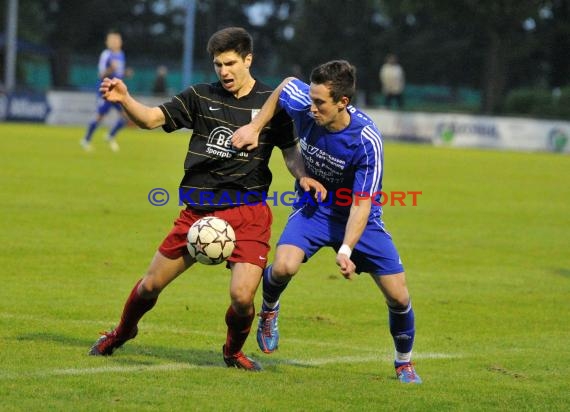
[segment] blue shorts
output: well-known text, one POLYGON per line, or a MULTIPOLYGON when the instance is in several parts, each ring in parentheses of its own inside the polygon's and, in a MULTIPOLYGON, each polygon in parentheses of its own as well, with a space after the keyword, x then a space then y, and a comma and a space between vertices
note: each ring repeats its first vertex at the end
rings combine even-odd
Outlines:
MULTIPOLYGON (((278 245, 295 245, 305 252, 305 262, 322 247, 332 247, 337 252, 343 241, 345 230, 346 222, 334 220, 325 215, 317 209, 309 212, 307 207, 303 207, 292 212, 277 244, 278 245)), ((351 259, 355 264, 357 273, 365 272, 374 275, 386 275, 404 272, 404 268, 396 248, 389 233, 385 229, 381 219, 368 222, 360 239, 352 252, 351 259)))

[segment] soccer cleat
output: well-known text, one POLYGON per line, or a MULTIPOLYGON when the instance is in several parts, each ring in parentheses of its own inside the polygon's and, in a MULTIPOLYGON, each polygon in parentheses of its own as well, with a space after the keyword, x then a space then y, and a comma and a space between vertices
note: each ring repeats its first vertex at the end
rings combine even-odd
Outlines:
POLYGON ((274 352, 278 347, 279 335, 278 324, 279 305, 273 311, 262 311, 258 314, 260 317, 257 332, 257 340, 260 350, 268 354, 274 352))
POLYGON ((224 360, 226 364, 229 368, 233 367, 238 369, 242 369, 253 372, 258 372, 262 370, 262 368, 260 364, 248 357, 241 351, 234 355, 226 356, 226 347, 224 344, 222 349, 224 360))
POLYGON ((120 149, 120 148, 117 142, 114 138, 109 137, 108 136, 107 141, 109 144, 110 149, 114 152, 118 152, 120 149))
POLYGON ((135 327, 133 331, 128 338, 124 339, 119 339, 116 333, 116 329, 109 332, 104 332, 91 348, 88 355, 97 356, 108 356, 112 355, 115 350, 119 348, 127 341, 132 339, 136 337, 138 333, 138 327, 135 327))
POLYGON ((405 383, 410 383, 421 384, 422 382, 421 378, 416 373, 413 363, 407 363, 400 366, 396 367, 396 375, 400 382, 405 383))
POLYGON ((87 152, 90 152, 94 150, 93 147, 90 142, 85 140, 86 139, 81 139, 80 142, 81 147, 87 152))

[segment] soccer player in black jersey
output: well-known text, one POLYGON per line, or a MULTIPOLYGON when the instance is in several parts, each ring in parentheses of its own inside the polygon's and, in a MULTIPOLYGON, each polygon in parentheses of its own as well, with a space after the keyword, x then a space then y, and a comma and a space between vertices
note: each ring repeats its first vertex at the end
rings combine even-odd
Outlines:
POLYGON ((250 72, 253 56, 252 37, 243 28, 231 27, 216 32, 209 40, 207 50, 212 57, 219 82, 193 85, 158 107, 147 107, 133 98, 122 80, 105 78, 99 90, 106 101, 119 103, 130 118, 141 128, 150 129, 161 127, 167 132, 185 128, 193 130, 184 164, 184 174, 180 186, 180 197, 186 205, 175 222, 174 226, 158 248, 145 275, 136 283, 125 304, 120 321, 115 329, 102 335, 89 351, 90 355, 110 355, 127 341, 134 338, 138 331, 137 325, 142 316, 154 306, 161 291, 171 282, 196 262, 187 252, 186 236, 190 226, 199 218, 212 215, 229 221, 236 233, 236 247, 228 262, 231 273, 230 291, 231 301, 226 313, 227 335, 223 349, 223 358, 227 366, 253 371, 261 370, 261 366, 241 351, 248 336, 255 314, 254 297, 267 261, 272 217, 270 208, 262 200, 270 185, 272 176, 268 164, 273 147, 277 146, 282 150, 288 168, 305 190, 315 190, 323 199, 326 194, 321 184, 306 176, 297 140, 294 136, 292 120, 284 113, 274 118, 262 131, 258 148, 248 152, 235 150, 231 144, 231 136, 239 127, 248 124, 259 111, 273 90, 255 79, 250 72))

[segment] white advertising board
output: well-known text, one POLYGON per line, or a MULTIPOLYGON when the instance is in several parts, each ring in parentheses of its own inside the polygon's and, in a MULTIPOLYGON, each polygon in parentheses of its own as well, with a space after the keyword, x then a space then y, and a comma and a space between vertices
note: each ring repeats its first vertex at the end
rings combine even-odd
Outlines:
MULTIPOLYGON (((97 100, 96 93, 86 92, 58 91, 51 91, 47 93, 47 97, 51 110, 46 119, 46 124, 71 125, 86 125, 96 116, 97 100)), ((164 98, 148 97, 142 97, 138 99, 146 104, 154 106, 164 102, 164 98)), ((103 121, 105 125, 112 125, 118 117, 118 112, 115 110, 111 110, 108 116, 105 117, 103 121)))
POLYGON ((366 110, 365 112, 374 120, 386 139, 397 140, 414 141, 439 145, 463 147, 492 148, 496 149, 530 151, 542 151, 570 153, 570 122, 553 120, 539 120, 518 118, 429 113, 411 113, 382 110, 366 110))
MULTIPOLYGON (((490 148, 504 150, 533 151, 542 151, 570 153, 570 122, 564 121, 539 120, 505 117, 477 116, 458 114, 407 112, 402 112, 379 109, 364 109, 365 113, 375 122, 386 139, 416 142, 458 147, 490 148)), ((85 125, 94 118, 96 110, 96 93, 52 91, 46 95, 51 110, 47 116, 46 124, 64 124, 85 125)), ((155 106, 164 102, 165 98, 143 97, 138 98, 145 104, 155 106)), ((111 125, 117 117, 116 111, 105 119, 105 123, 111 125)))

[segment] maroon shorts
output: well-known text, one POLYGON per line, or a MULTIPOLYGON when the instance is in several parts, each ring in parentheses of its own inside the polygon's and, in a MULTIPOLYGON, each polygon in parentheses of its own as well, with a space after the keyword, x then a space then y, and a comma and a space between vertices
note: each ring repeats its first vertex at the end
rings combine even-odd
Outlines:
POLYGON ((272 214, 268 205, 260 203, 253 205, 244 205, 217 211, 203 212, 190 209, 182 210, 179 216, 174 222, 174 227, 160 245, 158 250, 165 256, 172 259, 176 259, 189 253, 187 247, 187 234, 191 225, 200 218, 207 216, 215 216, 226 220, 234 229, 236 236, 236 245, 232 255, 228 258, 228 262, 246 262, 264 268, 267 262, 267 256, 270 249, 269 243, 271 232, 272 214))

